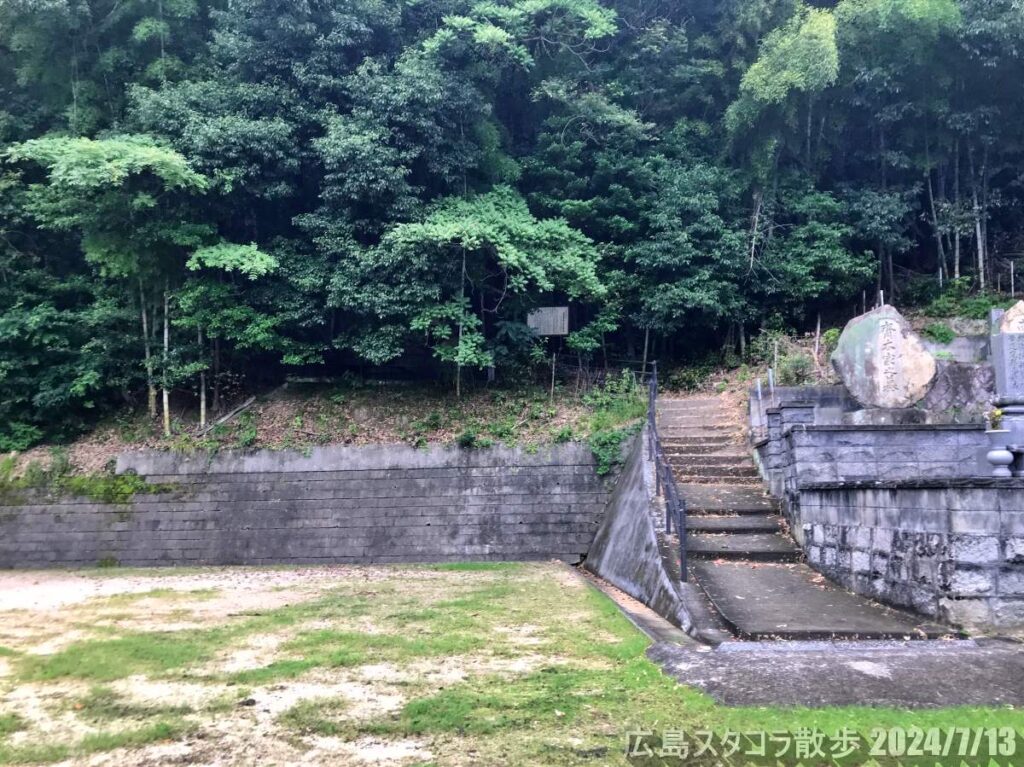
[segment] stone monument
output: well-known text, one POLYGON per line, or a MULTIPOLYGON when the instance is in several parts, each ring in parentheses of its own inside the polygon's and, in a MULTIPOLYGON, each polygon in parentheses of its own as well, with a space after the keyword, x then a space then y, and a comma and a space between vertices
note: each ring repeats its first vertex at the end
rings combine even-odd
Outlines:
POLYGON ((834 368, 853 397, 865 408, 876 410, 897 410, 911 408, 928 394, 937 373, 937 361, 900 313, 892 306, 884 305, 851 320, 844 329, 831 359, 834 368))
MULTIPOLYGON (((1019 301, 1005 313, 993 312, 992 322, 991 351, 996 383, 996 395, 994 406, 1002 412, 1001 429, 989 432, 994 448, 1008 447, 1015 455, 1012 468, 1014 476, 1024 476, 1024 301, 1019 301)), ((1008 472, 996 476, 1008 476, 1008 472)))

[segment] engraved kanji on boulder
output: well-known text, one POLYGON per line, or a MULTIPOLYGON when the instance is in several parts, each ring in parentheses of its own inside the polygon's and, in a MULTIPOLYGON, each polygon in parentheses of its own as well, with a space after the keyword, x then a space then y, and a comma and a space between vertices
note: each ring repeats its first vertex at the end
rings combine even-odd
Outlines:
POLYGON ((893 307, 886 305, 852 319, 846 326, 831 359, 834 368, 849 391, 860 404, 868 408, 909 408, 924 398, 930 390, 937 373, 937 361, 900 313, 893 307))

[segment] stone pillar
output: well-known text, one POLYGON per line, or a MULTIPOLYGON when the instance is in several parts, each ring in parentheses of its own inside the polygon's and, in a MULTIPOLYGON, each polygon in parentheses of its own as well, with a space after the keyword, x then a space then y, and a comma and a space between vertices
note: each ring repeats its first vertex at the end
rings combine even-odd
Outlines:
POLYGON ((801 402, 793 402, 783 405, 779 408, 783 427, 783 431, 788 431, 794 427, 813 425, 815 422, 815 407, 814 403, 801 402))
MULTIPOLYGON (((991 341, 992 360, 996 378, 996 397, 994 405, 1003 411, 1002 428, 1008 431, 1007 444, 1024 447, 1024 301, 1020 301, 1001 315, 994 313, 991 341)), ((1020 466, 1021 461, 1019 457, 1015 469, 1024 474, 1024 466, 1020 466)))
POLYGON ((769 487, 769 492, 774 496, 779 496, 782 491, 788 457, 783 439, 783 429, 782 416, 779 408, 767 408, 766 415, 767 441, 763 450, 764 462, 763 467, 769 487))

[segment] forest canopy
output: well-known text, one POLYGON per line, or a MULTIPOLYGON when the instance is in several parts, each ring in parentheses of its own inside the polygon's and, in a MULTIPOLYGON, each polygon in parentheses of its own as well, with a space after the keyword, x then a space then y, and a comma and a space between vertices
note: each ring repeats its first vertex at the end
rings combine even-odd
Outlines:
POLYGON ((545 354, 524 320, 534 307, 570 305, 574 324, 563 349, 582 361, 613 353, 636 357, 647 344, 663 355, 740 344, 765 327, 804 327, 821 315, 844 319, 877 295, 918 303, 947 290, 992 291, 1023 248, 1024 7, 1019 0, 693 0, 0 0, 0 450, 20 449, 82 429, 111 407, 145 402, 156 415, 160 392, 210 390, 215 409, 228 374, 256 387, 292 372, 401 364, 425 377, 493 368, 499 378, 519 376, 545 354))

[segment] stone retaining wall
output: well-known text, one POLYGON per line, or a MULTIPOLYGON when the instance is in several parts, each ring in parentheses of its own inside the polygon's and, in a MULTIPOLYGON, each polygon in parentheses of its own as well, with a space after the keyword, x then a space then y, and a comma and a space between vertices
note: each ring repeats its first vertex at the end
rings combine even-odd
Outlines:
POLYGON ((446 449, 416 450, 408 447, 322 448, 307 454, 283 452, 186 456, 158 452, 131 454, 119 460, 119 471, 137 471, 153 483, 168 484, 169 491, 137 494, 129 504, 106 504, 79 497, 54 497, 35 491, 0 499, 0 567, 94 566, 103 563, 127 565, 288 564, 558 559, 577 562, 586 554, 604 511, 611 488, 596 475, 593 457, 587 445, 567 443, 531 454, 519 449, 458 450, 446 449))
POLYGON ((799 483, 878 481, 965 478, 979 475, 979 463, 987 446, 983 425, 953 424, 909 426, 879 426, 817 425, 814 404, 794 403, 767 411, 768 437, 755 445, 759 464, 773 496, 785 499, 795 494, 799 483))
POLYGON ((682 629, 704 641, 715 644, 721 643, 726 636, 715 624, 703 594, 695 584, 681 581, 678 560, 670 550, 672 544, 664 532, 663 509, 655 490, 654 465, 648 454, 648 432, 646 426, 639 440, 634 441, 610 499, 608 507, 584 564, 585 568, 646 605, 682 629))
POLYGON ((983 457, 988 445, 982 425, 850 426, 815 423, 815 403, 792 402, 767 411, 768 437, 755 444, 756 456, 772 494, 780 499, 794 538, 800 543, 811 566, 855 592, 950 623, 1000 629, 1024 626, 1024 481, 989 479, 983 457))
POLYGON ((801 485, 792 515, 799 523, 809 564, 851 590, 955 624, 1002 628, 1024 627, 1024 480, 972 480, 927 482, 812 484, 801 485))

